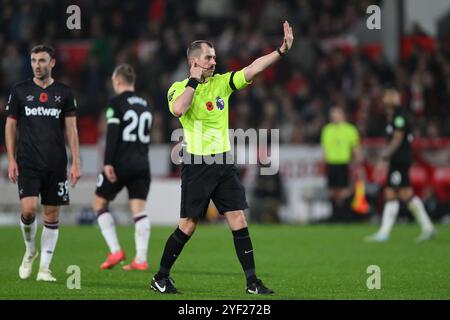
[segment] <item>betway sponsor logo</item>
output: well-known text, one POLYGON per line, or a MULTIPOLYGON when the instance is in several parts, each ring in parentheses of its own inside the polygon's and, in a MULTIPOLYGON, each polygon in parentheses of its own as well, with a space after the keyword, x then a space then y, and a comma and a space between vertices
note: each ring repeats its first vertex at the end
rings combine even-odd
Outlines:
POLYGON ((30 108, 27 106, 25 106, 25 115, 28 116, 47 116, 54 117, 57 119, 59 119, 60 114, 62 110, 61 109, 53 108, 45 108, 41 106, 34 108, 30 108))

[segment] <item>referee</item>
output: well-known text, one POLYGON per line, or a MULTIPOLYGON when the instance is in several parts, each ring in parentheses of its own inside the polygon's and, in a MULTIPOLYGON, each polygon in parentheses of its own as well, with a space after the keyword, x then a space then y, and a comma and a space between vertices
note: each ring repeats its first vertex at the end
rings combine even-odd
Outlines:
POLYGON ((351 124, 346 122, 344 110, 340 106, 336 106, 330 109, 330 118, 331 122, 322 129, 321 136, 321 144, 324 151, 328 186, 332 202, 333 210, 333 215, 330 221, 345 221, 350 220, 351 209, 349 202, 351 196, 351 192, 349 180, 349 166, 353 158, 356 162, 360 160, 359 135, 357 129, 351 124))
POLYGON ((181 199, 181 209, 178 227, 167 240, 160 264, 160 268, 153 278, 150 285, 153 290, 162 293, 178 293, 173 281, 169 276, 171 268, 187 242, 193 234, 200 218, 205 215, 209 203, 212 198, 220 214, 224 215, 233 235, 236 253, 246 276, 247 283, 246 292, 250 294, 272 294, 272 290, 266 287, 256 275, 252 244, 243 210, 248 207, 244 188, 239 180, 236 166, 224 163, 230 149, 228 130, 228 99, 233 92, 244 88, 251 83, 256 76, 280 59, 291 48, 293 41, 293 32, 287 21, 284 21, 284 42, 277 50, 259 58, 240 71, 214 75, 216 60, 215 50, 211 42, 199 40, 192 43, 187 50, 187 57, 190 68, 190 77, 180 82, 176 82, 168 89, 168 102, 171 113, 179 119, 183 127, 185 143, 184 162, 182 170, 181 199), (219 160, 212 164, 207 159, 212 157, 219 160), (186 158, 193 161, 187 163, 186 158))

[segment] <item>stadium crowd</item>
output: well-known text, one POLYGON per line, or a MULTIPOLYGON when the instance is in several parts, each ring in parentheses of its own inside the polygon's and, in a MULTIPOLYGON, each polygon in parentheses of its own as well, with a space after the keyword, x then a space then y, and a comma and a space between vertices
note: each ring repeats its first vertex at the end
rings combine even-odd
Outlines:
MULTIPOLYGON (((5 115, 4 110, 12 84, 32 76, 28 51, 36 44, 45 43, 53 45, 57 51, 55 77, 73 87, 78 103, 78 124, 81 144, 96 144, 105 134, 104 115, 109 98, 113 96, 111 73, 116 65, 123 62, 131 63, 137 71, 137 89, 150 103, 153 112, 152 143, 169 143, 172 131, 180 126, 178 120, 169 114, 166 95, 171 83, 187 77, 186 46, 196 39, 209 39, 216 45, 217 59, 217 72, 241 69, 255 58, 278 47, 282 30, 280 26, 286 18, 293 27, 296 39, 290 53, 279 63, 265 72, 252 86, 232 96, 230 106, 230 128, 279 128, 281 144, 319 144, 321 128, 326 124, 329 109, 336 104, 343 107, 350 121, 356 125, 362 138, 384 137, 386 121, 381 101, 383 84, 389 83, 397 85, 402 92, 403 104, 411 112, 415 138, 450 138, 450 40, 430 38, 417 27, 403 42, 399 62, 392 66, 383 55, 380 43, 360 44, 345 40, 352 28, 366 18, 366 7, 382 1, 330 0, 282 0, 199 0, 185 1, 165 0, 105 1, 0 0, 0 130, 4 133, 5 115), (72 3, 81 7, 81 30, 69 30, 65 24, 70 14, 65 11, 72 3)), ((0 154, 4 152, 4 135, 0 133, 0 154)), ((441 200, 447 197, 447 192, 442 190, 441 200)), ((440 163, 448 166, 448 158, 440 163)))
POLYGON ((67 30, 66 25, 68 1, 22 1, 0 0, 0 104, 3 108, 13 83, 32 76, 29 61, 29 48, 40 42, 52 43, 58 50, 56 76, 74 87, 79 104, 78 112, 82 143, 96 143, 103 130, 101 122, 108 98, 112 95, 110 76, 114 66, 120 62, 131 62, 139 73, 137 87, 152 103, 154 116, 152 139, 153 143, 167 143, 173 129, 179 126, 177 119, 169 116, 166 98, 167 89, 173 81, 185 78, 188 73, 185 61, 185 47, 192 41, 199 38, 211 39, 216 45, 218 60, 217 71, 236 70, 245 66, 256 57, 275 48, 279 43, 281 21, 287 18, 294 27, 298 41, 285 60, 263 74, 256 84, 236 95, 231 105, 230 126, 238 128, 281 128, 281 143, 318 143, 321 129, 327 120, 328 109, 335 104, 343 105, 351 121, 356 124, 362 137, 376 137, 384 135, 385 120, 380 102, 381 87, 387 82, 396 83, 402 90, 405 105, 414 116, 415 135, 421 137, 450 137, 449 116, 450 92, 450 46, 448 42, 436 41, 433 54, 417 45, 395 66, 389 65, 380 50, 366 50, 361 46, 333 49, 325 46, 323 41, 344 33, 366 14, 367 1, 317 1, 295 0, 288 1, 260 0, 242 1, 232 0, 201 0, 186 2, 167 0, 139 1, 75 1, 81 7, 81 30, 67 30))

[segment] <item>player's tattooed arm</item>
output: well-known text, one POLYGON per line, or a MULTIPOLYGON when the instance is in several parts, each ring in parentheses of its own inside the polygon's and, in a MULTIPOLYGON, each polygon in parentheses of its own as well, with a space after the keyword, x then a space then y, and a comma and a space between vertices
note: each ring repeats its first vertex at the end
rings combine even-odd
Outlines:
POLYGON ((404 131, 400 130, 395 130, 391 141, 381 155, 382 160, 386 161, 390 159, 390 158, 400 146, 401 145, 404 138, 404 131))
POLYGON ((72 158, 72 163, 69 175, 69 181, 74 188, 81 176, 80 162, 79 149, 79 144, 78 133, 76 123, 76 117, 65 117, 65 125, 67 138, 72 158))
POLYGON ((19 173, 18 166, 16 160, 16 140, 17 120, 9 116, 6 121, 5 132, 5 139, 8 156, 8 177, 12 183, 16 183, 19 173))
POLYGON ((294 38, 292 29, 287 21, 285 21, 283 26, 284 30, 284 36, 282 44, 277 50, 272 52, 257 59, 248 66, 243 69, 246 82, 247 81, 251 81, 258 75, 273 64, 279 60, 280 60, 281 56, 286 54, 292 46, 294 38))

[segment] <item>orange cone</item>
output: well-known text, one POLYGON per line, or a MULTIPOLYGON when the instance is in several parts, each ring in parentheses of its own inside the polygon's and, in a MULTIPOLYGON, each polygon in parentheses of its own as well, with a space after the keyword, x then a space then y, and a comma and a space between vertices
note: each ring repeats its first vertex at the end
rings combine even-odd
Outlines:
POLYGON ((357 213, 363 215, 367 214, 369 210, 369 205, 366 198, 365 191, 365 184, 363 180, 358 180, 355 184, 355 193, 354 198, 352 204, 352 209, 357 213))

